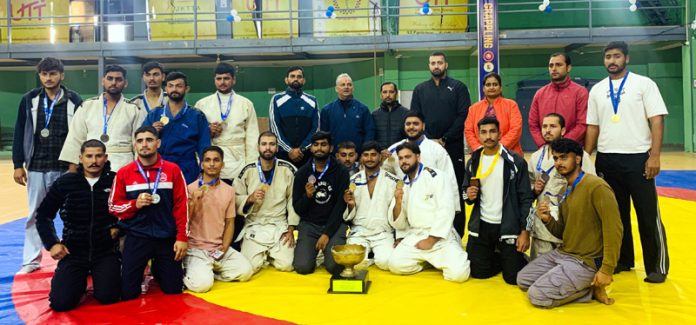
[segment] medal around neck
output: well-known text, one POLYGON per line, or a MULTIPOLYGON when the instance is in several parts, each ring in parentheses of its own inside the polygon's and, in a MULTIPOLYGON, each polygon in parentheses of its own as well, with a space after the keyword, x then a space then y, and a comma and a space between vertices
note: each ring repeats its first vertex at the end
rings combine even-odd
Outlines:
POLYGON ((344 245, 336 245, 331 249, 331 253, 336 263, 345 266, 344 270, 338 275, 333 275, 330 280, 330 287, 327 292, 334 294, 366 294, 372 282, 369 278, 368 270, 353 270, 355 266, 364 260, 366 253, 365 247, 361 245, 349 244, 344 245))
POLYGON ((355 191, 357 187, 358 186, 354 183, 350 183, 349 185, 349 189, 351 192, 355 192, 355 191))
POLYGON ((155 193, 151 195, 153 205, 154 204, 158 204, 161 200, 161 199, 160 195, 155 193))
POLYGON ((261 190, 265 192, 268 192, 270 188, 271 187, 267 184, 262 184, 260 187, 261 190))
POLYGON ((166 126, 169 123, 170 119, 166 116, 161 116, 160 120, 159 120, 162 124, 166 126))
POLYGON ((317 179, 314 175, 310 175, 308 178, 308 183, 313 184, 315 184, 317 180, 317 179))
POLYGON ((543 180, 546 184, 549 181, 550 177, 551 176, 547 173, 546 172, 542 172, 540 176, 541 180, 543 180))
POLYGON ((100 140, 104 143, 107 143, 109 140, 110 139, 108 134, 103 134, 100 136, 100 140))
POLYGON ((49 137, 50 133, 50 131, 46 128, 45 128, 40 131, 40 135, 45 138, 49 137))
POLYGON ((403 188, 405 184, 403 180, 398 180, 396 184, 396 188, 398 189, 402 189, 403 188))
POLYGON ((618 114, 614 114, 611 119, 613 123, 618 123, 620 120, 620 116, 618 114))

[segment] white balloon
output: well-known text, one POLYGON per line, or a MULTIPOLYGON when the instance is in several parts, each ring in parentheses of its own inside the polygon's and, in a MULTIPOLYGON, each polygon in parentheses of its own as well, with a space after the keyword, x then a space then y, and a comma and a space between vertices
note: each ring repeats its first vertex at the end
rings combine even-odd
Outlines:
POLYGON ((234 22, 241 22, 241 20, 242 20, 240 16, 236 15, 238 16, 233 16, 234 22))
POLYGON ((540 5, 539 5, 538 9, 543 12, 546 8, 546 5, 542 4, 540 5))
POLYGON ((629 3, 633 5, 634 3, 635 5, 637 1, 635 0, 628 0, 629 3))
POLYGON ((548 6, 550 4, 550 0, 543 0, 543 4, 546 6, 548 6))
POLYGON ((333 19, 335 19, 337 17, 335 12, 331 12, 330 18, 333 19))
POLYGON ((230 15, 234 16, 238 16, 238 14, 237 10, 233 9, 230 11, 230 15))
POLYGON ((637 6, 634 4, 630 6, 629 9, 631 12, 635 12, 637 10, 637 6))

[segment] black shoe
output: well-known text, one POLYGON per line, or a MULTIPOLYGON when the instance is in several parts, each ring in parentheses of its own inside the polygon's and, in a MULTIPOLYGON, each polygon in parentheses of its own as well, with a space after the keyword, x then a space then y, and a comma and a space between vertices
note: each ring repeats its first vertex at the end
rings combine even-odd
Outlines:
POLYGON ((664 283, 666 280, 666 274, 662 274, 655 272, 653 272, 649 274, 648 275, 644 280, 645 282, 650 283, 664 283))
POLYGON ((630 271, 631 269, 631 267, 621 264, 617 264, 616 268, 615 266, 614 274, 617 274, 624 271, 630 271))

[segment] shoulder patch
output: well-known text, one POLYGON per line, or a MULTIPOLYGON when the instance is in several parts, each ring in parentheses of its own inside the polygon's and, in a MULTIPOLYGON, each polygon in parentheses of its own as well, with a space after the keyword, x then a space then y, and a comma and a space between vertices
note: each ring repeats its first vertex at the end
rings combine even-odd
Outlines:
POLYGON ((126 100, 127 102, 131 104, 136 104, 134 103, 138 100, 142 100, 143 96, 142 94, 140 95, 139 95, 130 99, 126 100))
POLYGON ((238 176, 239 179, 242 179, 246 171, 251 168, 255 168, 256 164, 256 162, 252 162, 254 163, 250 163, 243 167, 238 176))
POLYGON ((428 167, 424 167, 424 170, 430 173, 431 176, 434 177, 437 175, 436 171, 428 167))
POLYGON ((297 172, 297 168, 294 165, 287 161, 280 159, 278 159, 277 164, 278 166, 282 166, 288 168, 292 171, 293 174, 297 172))
POLYGON ((90 101, 95 100, 93 101, 99 100, 99 96, 97 96, 89 98, 83 101, 87 102, 85 101, 90 101))

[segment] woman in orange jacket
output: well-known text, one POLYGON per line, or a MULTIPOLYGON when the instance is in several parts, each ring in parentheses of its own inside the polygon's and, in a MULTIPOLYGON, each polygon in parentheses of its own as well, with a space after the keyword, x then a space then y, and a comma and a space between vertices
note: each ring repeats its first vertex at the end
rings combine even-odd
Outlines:
POLYGON ((523 152, 520 143, 522 128, 522 120, 519 108, 516 101, 502 97, 502 84, 500 75, 494 72, 486 75, 482 85, 485 97, 484 99, 472 105, 469 109, 465 124, 464 136, 472 152, 483 145, 479 142, 477 122, 483 118, 490 115, 494 115, 499 122, 500 126, 501 138, 500 143, 505 147, 523 156, 523 152))

